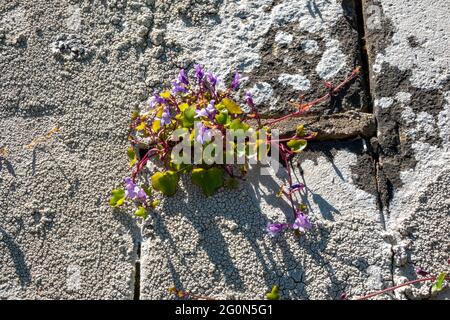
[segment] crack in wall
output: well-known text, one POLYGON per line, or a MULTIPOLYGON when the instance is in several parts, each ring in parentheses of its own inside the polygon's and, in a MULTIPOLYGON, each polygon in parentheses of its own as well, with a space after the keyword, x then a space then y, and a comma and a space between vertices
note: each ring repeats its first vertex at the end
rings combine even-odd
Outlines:
MULTIPOLYGON (((354 4, 357 26, 361 61, 363 84, 366 92, 369 112, 374 113, 373 102, 373 97, 370 82, 370 61, 368 55, 366 44, 366 23, 365 25, 366 18, 363 9, 363 0, 353 0, 354 4)), ((385 231, 386 229, 386 218, 385 213, 389 213, 388 202, 385 206, 386 201, 383 200, 382 190, 387 189, 386 180, 382 178, 382 173, 380 165, 380 161, 378 144, 376 138, 376 133, 368 142, 369 152, 373 160, 373 164, 375 169, 376 189, 377 197, 377 205, 380 216, 380 221, 385 231)), ((375 116, 374 119, 376 130, 378 132, 378 123, 375 116)))

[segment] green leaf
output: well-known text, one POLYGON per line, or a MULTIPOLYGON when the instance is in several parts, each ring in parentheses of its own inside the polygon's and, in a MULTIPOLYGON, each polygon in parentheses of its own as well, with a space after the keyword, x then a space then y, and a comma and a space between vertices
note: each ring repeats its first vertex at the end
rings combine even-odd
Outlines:
POLYGON ((156 172, 151 178, 152 183, 152 187, 157 190, 162 192, 163 194, 167 196, 171 196, 175 194, 176 192, 179 176, 178 178, 178 174, 172 171, 167 171, 163 172, 156 172))
POLYGON ((289 140, 287 144, 288 148, 289 146, 291 150, 292 151, 296 153, 300 152, 304 149, 305 149, 307 145, 307 141, 305 140, 299 139, 301 140, 289 140))
POLYGON ((233 130, 237 130, 241 129, 245 131, 247 131, 250 127, 250 126, 244 123, 242 123, 240 119, 234 119, 230 124, 229 128, 233 130))
POLYGON ((278 286, 274 285, 272 288, 271 292, 267 293, 266 296, 268 300, 280 300, 279 291, 278 286))
POLYGON ((133 166, 137 161, 136 154, 133 147, 129 147, 127 151, 127 154, 129 159, 129 163, 130 167, 134 167, 133 166))
POLYGON ((136 130, 139 131, 144 131, 146 127, 146 125, 145 121, 142 121, 137 127, 136 125, 136 130))
POLYGON ((296 128, 296 134, 298 137, 302 137, 306 135, 305 128, 304 130, 304 125, 302 124, 300 125, 296 128))
POLYGON ((193 127, 195 120, 194 115, 195 117, 195 108, 193 107, 188 107, 190 108, 186 108, 182 113, 181 118, 183 127, 188 128, 193 127))
POLYGON ((143 185, 141 185, 141 187, 144 191, 148 197, 151 197, 152 193, 150 187, 143 185))
POLYGON ((229 123, 230 121, 229 114, 227 109, 223 109, 215 116, 215 120, 216 119, 218 124, 225 125, 229 123))
POLYGON ((109 205, 112 207, 118 207, 122 205, 124 203, 125 199, 125 193, 124 189, 116 189, 112 190, 112 196, 109 202, 109 205))
POLYGON ((432 287, 432 291, 435 292, 440 292, 443 288, 443 283, 445 279, 446 274, 445 272, 441 272, 436 279, 436 280, 432 287))
POLYGON ((225 188, 234 189, 238 188, 239 184, 239 183, 238 179, 231 177, 227 179, 226 179, 224 183, 225 188))
POLYGON ((203 191, 206 196, 211 196, 222 186, 224 182, 223 177, 223 173, 222 169, 215 167, 209 169, 197 168, 192 171, 192 182, 202 188, 203 191))
POLYGON ((142 206, 139 206, 137 210, 136 210, 134 214, 136 217, 140 217, 144 219, 146 219, 148 217, 148 213, 146 209, 142 206))
POLYGON ((223 104, 229 112, 231 114, 242 114, 243 112, 239 105, 230 99, 226 98, 225 98, 221 100, 221 104, 223 104))

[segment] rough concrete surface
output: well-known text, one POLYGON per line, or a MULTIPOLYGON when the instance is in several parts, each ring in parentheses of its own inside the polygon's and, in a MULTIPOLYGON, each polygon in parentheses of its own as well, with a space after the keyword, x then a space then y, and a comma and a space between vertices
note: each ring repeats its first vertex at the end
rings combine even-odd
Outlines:
POLYGON ((285 178, 284 169, 261 177, 259 167, 251 169, 247 180, 235 191, 222 191, 208 199, 187 179, 183 181, 182 189, 172 198, 165 198, 154 222, 145 225, 143 233, 141 289, 141 297, 155 299, 171 297, 166 288, 174 286, 180 289, 218 298, 243 299, 263 298, 265 293, 274 285, 279 285, 282 297, 286 299, 338 299, 343 292, 358 295, 381 288, 390 281, 390 246, 383 241, 383 230, 376 202, 376 196, 360 189, 354 184, 352 166, 356 164, 364 149, 362 140, 351 143, 321 143, 316 148, 323 151, 309 151, 301 156, 302 177, 299 168, 295 169, 295 177, 307 185, 307 197, 303 199, 309 208, 312 221, 315 226, 312 232, 298 239, 289 231, 273 240, 264 229, 268 222, 292 222, 292 211, 285 200, 276 196, 276 192, 285 178))
MULTIPOLYGON (((378 124, 377 140, 373 141, 379 153, 379 177, 387 229, 391 233, 394 256, 394 283, 401 283, 406 277, 410 279, 416 277, 414 269, 418 267, 435 272, 448 269, 447 259, 450 255, 450 239, 449 235, 450 213, 448 202, 450 195, 448 188, 450 157, 450 54, 448 50, 450 43, 450 30, 447 23, 450 6, 449 1, 410 1, 403 3, 387 0, 377 1, 367 0, 364 7, 369 60, 371 67, 371 89, 374 100, 374 111, 378 124)), ((430 296, 426 289, 422 288, 407 294, 409 298, 430 296)), ((400 293, 398 297, 406 297, 400 293)))
MULTIPOLYGON (((213 0, 209 1, 107 0, 45 0, 25 1, 13 0, 0 3, 0 299, 133 299, 174 298, 166 291, 170 286, 218 298, 261 298, 275 283, 280 286, 282 298, 303 299, 337 299, 343 291, 352 297, 415 278, 414 268, 419 266, 434 273, 443 269, 449 256, 449 175, 450 106, 448 2, 440 1, 363 0, 362 9, 355 0, 213 0), (310 128, 319 131, 319 139, 333 141, 312 143, 294 162, 297 179, 307 184, 307 202, 315 228, 300 239, 288 233, 272 240, 263 230, 268 221, 293 221, 286 203, 275 196, 284 177, 281 171, 262 177, 257 166, 236 191, 224 190, 207 199, 185 178, 176 196, 162 200, 156 217, 143 223, 132 217, 132 207, 112 211, 107 204, 110 190, 120 184, 127 171, 126 146, 130 111, 146 105, 150 95, 173 79, 182 66, 191 71, 195 62, 222 76, 222 86, 230 82, 230 73, 238 68, 245 77, 241 91, 250 90, 265 117, 284 114, 293 108, 288 102, 304 95, 308 101, 328 93, 324 81, 339 83, 358 65, 365 65, 362 42, 364 29, 369 68, 363 69, 363 76, 349 84, 329 102, 316 107, 314 116, 303 121, 310 128), (370 95, 365 79, 370 70, 370 95)), ((381 298, 429 298, 423 285, 381 298)), ((297 126, 296 121, 281 130, 288 132, 297 126)))

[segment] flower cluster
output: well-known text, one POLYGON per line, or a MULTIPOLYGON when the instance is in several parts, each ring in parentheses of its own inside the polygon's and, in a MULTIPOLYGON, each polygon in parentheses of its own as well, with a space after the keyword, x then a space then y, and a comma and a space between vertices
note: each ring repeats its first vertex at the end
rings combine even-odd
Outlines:
MULTIPOLYGON (((185 70, 181 70, 176 78, 171 83, 171 88, 161 92, 155 92, 149 102, 147 110, 132 113, 129 138, 131 146, 128 150, 128 156, 130 161, 131 175, 124 180, 124 187, 113 190, 110 205, 115 208, 123 205, 127 199, 137 205, 136 216, 146 218, 148 214, 157 204, 154 193, 159 192, 166 196, 170 196, 176 193, 179 180, 181 174, 190 174, 193 183, 199 187, 206 196, 210 196, 223 187, 235 187, 239 179, 243 179, 248 167, 250 159, 255 160, 253 149, 267 154, 270 147, 273 154, 277 151, 285 165, 289 177, 287 182, 289 187, 282 187, 277 195, 287 198, 292 205, 293 224, 272 223, 268 225, 267 232, 271 235, 275 236, 285 229, 291 229, 297 232, 305 232, 311 228, 310 220, 303 209, 295 204, 295 193, 300 192, 306 187, 302 184, 293 181, 290 168, 290 159, 306 147, 307 141, 314 138, 315 133, 306 131, 301 124, 292 136, 281 139, 274 135, 272 129, 275 124, 286 119, 303 115, 314 105, 325 100, 326 96, 309 103, 300 103, 296 112, 274 119, 263 119, 260 114, 251 94, 247 92, 241 104, 238 91, 243 82, 239 72, 235 72, 230 83, 226 85, 218 76, 210 72, 205 72, 200 65, 195 65, 194 75, 191 79, 185 70), (188 149, 197 147, 213 149, 212 154, 220 159, 231 154, 241 156, 245 159, 244 163, 232 164, 223 161, 209 162, 205 159, 193 162, 190 154, 181 162, 176 159, 174 150, 181 144, 188 149), (243 148, 236 143, 225 139, 229 130, 237 131, 244 136, 251 132, 257 132, 255 141, 245 140, 243 148), (158 171, 152 173, 147 165, 149 160, 159 162, 158 171), (226 155, 221 153, 226 148, 226 155)), ((332 95, 334 91, 330 89, 328 96, 332 95)))

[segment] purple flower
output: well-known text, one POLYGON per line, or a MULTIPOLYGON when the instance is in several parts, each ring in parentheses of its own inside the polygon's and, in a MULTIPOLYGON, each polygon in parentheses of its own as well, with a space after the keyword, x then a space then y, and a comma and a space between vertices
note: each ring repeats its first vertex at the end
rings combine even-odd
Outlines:
POLYGON ((143 189, 136 185, 130 177, 126 177, 124 180, 125 184, 125 196, 130 199, 145 200, 147 195, 143 189))
POLYGON ((212 73, 208 73, 207 76, 208 80, 210 84, 213 88, 217 85, 218 81, 218 77, 217 77, 213 74, 212 73))
POLYGON ((207 113, 208 113, 208 117, 213 121, 215 114, 216 116, 217 110, 215 107, 215 100, 211 100, 206 109, 207 113))
POLYGON ((173 87, 172 92, 173 94, 180 93, 180 92, 183 93, 187 92, 188 90, 183 83, 177 82, 178 81, 173 81, 172 83, 173 87))
POLYGON ((160 120, 162 125, 166 125, 170 124, 172 119, 171 118, 170 111, 168 107, 165 107, 164 109, 160 120))
POLYGON ((279 223, 275 223, 271 224, 269 223, 266 228, 266 230, 270 235, 270 236, 274 237, 280 233, 286 226, 286 224, 279 223))
POLYGON ((196 122, 196 141, 201 144, 203 145, 206 141, 210 141, 212 136, 212 131, 206 127, 200 122, 196 122))
POLYGON ((152 97, 152 99, 149 106, 151 107, 149 108, 153 108, 158 104, 165 104, 168 102, 163 98, 156 92, 155 92, 152 97))
POLYGON ((158 104, 165 104, 168 102, 157 93, 154 93, 153 97, 154 101, 158 104))
POLYGON ((199 83, 203 80, 204 76, 205 75, 203 70, 201 66, 198 64, 196 64, 195 67, 195 75, 198 80, 199 83))
POLYGON ((208 115, 207 109, 203 108, 199 110, 197 109, 195 110, 196 116, 195 114, 194 118, 207 117, 208 115))
POLYGON ((189 85, 189 82, 184 70, 185 69, 181 69, 178 76, 178 83, 183 84, 187 86, 189 85))
POLYGON ((416 269, 416 273, 421 276, 425 276, 429 274, 428 272, 419 267, 416 269))
POLYGON ((252 95, 250 92, 247 92, 245 95, 246 102, 248 106, 250 106, 253 110, 255 107, 252 95))
POLYGON ((307 216, 302 212, 298 210, 296 212, 297 215, 293 225, 292 224, 292 228, 298 230, 302 232, 306 232, 308 230, 312 228, 312 226, 307 216))
POLYGON ((195 110, 196 116, 195 114, 194 118, 206 117, 209 117, 209 119, 213 120, 217 112, 217 110, 214 106, 215 100, 211 100, 207 107, 199 110, 195 110))
POLYGON ((241 79, 241 77, 237 70, 234 75, 234 77, 231 84, 231 89, 233 90, 237 90, 239 88, 239 84, 241 79))

